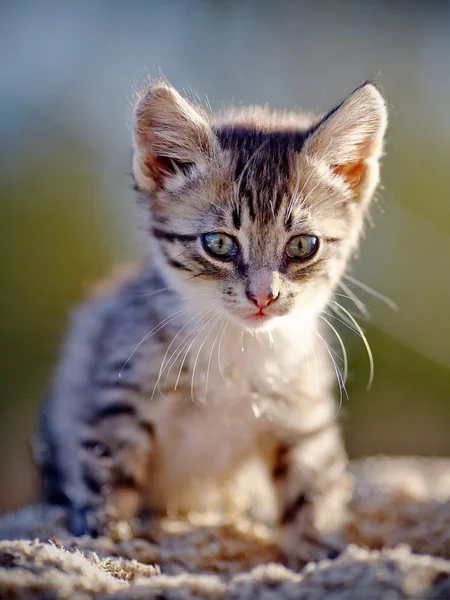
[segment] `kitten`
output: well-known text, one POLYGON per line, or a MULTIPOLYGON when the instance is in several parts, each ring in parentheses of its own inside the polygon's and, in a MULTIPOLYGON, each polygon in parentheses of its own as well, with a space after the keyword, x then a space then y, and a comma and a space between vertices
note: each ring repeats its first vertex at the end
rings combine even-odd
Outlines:
POLYGON ((146 211, 150 250, 148 261, 133 273, 96 294, 76 311, 43 414, 37 451, 48 501, 69 506, 69 527, 75 535, 106 532, 110 521, 132 519, 140 510, 159 512, 199 509, 212 500, 215 491, 250 457, 261 456, 268 468, 278 505, 280 543, 289 556, 303 560, 324 557, 339 548, 351 488, 346 470, 346 457, 336 420, 337 410, 332 391, 335 374, 325 347, 320 316, 327 305, 361 236, 363 221, 379 179, 379 161, 387 119, 386 104, 376 85, 367 81, 324 117, 312 117, 252 107, 213 117, 186 100, 166 82, 152 82, 137 100, 133 126, 133 169, 139 195, 146 211))

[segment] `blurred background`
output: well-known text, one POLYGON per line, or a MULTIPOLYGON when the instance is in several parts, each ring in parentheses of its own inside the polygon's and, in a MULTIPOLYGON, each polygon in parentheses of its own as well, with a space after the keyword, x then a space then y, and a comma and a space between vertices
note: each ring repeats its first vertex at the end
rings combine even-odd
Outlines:
POLYGON ((87 285, 108 273, 114 263, 139 259, 145 251, 130 175, 130 118, 133 89, 161 71, 179 90, 193 89, 217 111, 232 103, 267 103, 276 108, 302 108, 312 111, 327 111, 364 80, 378 72, 390 105, 390 122, 383 171, 383 185, 359 259, 353 262, 351 274, 400 305, 398 313, 350 282, 349 286, 369 307, 371 319, 362 323, 375 358, 375 381, 367 393, 368 361, 363 342, 344 327, 340 327, 350 355, 349 400, 344 397, 343 424, 351 457, 379 453, 447 455, 450 451, 450 235, 449 4, 441 0, 345 1, 230 0, 96 1, 2 1, 0 5, 0 244, 2 264, 0 306, 0 513, 36 499, 36 483, 28 445, 40 403, 56 359, 70 308, 82 298, 87 285))

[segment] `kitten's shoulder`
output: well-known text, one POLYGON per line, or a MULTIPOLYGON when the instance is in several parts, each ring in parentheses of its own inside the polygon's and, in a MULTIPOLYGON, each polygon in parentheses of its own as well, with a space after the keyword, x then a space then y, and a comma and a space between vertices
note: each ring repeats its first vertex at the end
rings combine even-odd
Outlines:
POLYGON ((111 269, 110 273, 103 278, 90 283, 86 291, 85 296, 87 301, 94 301, 101 300, 106 297, 117 293, 130 286, 146 286, 150 276, 149 274, 151 270, 146 263, 121 263, 114 265, 111 269))
POLYGON ((72 332, 88 327, 92 331, 99 329, 104 330, 104 322, 110 322, 112 317, 115 323, 115 328, 121 328, 120 322, 127 318, 133 321, 151 319, 152 315, 164 312, 169 297, 172 298, 173 294, 160 274, 152 265, 147 262, 124 264, 115 265, 108 276, 90 285, 86 291, 83 299, 72 311, 71 316, 72 332))

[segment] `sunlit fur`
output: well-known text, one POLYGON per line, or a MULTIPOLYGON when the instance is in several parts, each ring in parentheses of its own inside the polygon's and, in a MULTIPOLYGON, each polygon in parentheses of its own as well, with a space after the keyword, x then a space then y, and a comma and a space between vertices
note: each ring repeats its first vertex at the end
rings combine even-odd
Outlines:
POLYGON ((331 298, 338 283, 346 294, 354 294, 341 280, 348 261, 359 241, 365 215, 379 178, 379 161, 386 122, 386 104, 374 83, 364 83, 334 110, 322 117, 273 112, 259 107, 235 109, 215 117, 188 102, 166 82, 152 82, 138 97, 133 120, 133 170, 150 242, 149 259, 135 272, 111 283, 75 311, 44 412, 36 449, 48 499, 69 506, 69 527, 76 534, 106 531, 110 520, 133 518, 139 510, 182 512, 209 506, 217 492, 250 457, 259 456, 267 466, 277 500, 280 543, 293 561, 327 556, 339 546, 350 488, 332 388, 336 379, 343 388, 343 374, 327 344, 327 322, 336 317, 353 328, 353 322, 331 298), (204 249, 202 235, 217 232, 234 237, 240 252, 233 260, 219 260, 204 249), (285 250, 290 238, 299 235, 314 235, 319 241, 317 252, 305 261, 291 261, 285 250))

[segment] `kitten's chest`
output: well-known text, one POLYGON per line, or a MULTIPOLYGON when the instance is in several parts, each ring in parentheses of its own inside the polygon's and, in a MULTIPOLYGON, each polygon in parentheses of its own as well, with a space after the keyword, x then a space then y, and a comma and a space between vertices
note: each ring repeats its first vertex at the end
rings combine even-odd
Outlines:
POLYGON ((189 496, 198 488, 205 489, 205 482, 219 483, 225 481, 232 472, 255 453, 261 436, 269 431, 277 417, 278 406, 296 395, 295 379, 299 373, 290 362, 283 361, 283 353, 272 347, 269 338, 265 347, 251 338, 242 340, 239 330, 239 337, 233 336, 224 337, 220 346, 193 346, 185 361, 180 377, 180 369, 174 369, 161 388, 162 393, 149 405, 156 428, 156 444, 152 478, 157 489, 166 496, 156 502, 163 505, 180 502, 185 506, 190 506, 189 496))
POLYGON ((205 345, 200 349, 193 348, 185 363, 185 367, 179 379, 175 368, 173 377, 169 378, 157 403, 158 420, 161 433, 167 446, 165 452, 174 452, 185 461, 190 456, 204 472, 210 470, 218 473, 227 469, 228 464, 247 452, 254 446, 258 437, 268 426, 271 411, 275 408, 277 397, 286 393, 286 383, 290 379, 287 367, 279 362, 281 358, 273 348, 267 352, 248 341, 229 337, 224 339, 219 351, 205 345))
POLYGON ((203 402, 195 397, 193 401, 190 396, 191 390, 182 386, 175 391, 168 392, 159 404, 155 432, 155 450, 151 476, 152 487, 150 491, 152 505, 160 507, 168 507, 176 511, 188 511, 193 507, 214 505, 220 497, 219 491, 235 470, 254 454, 262 422, 256 417, 250 401, 243 391, 232 385, 224 385, 220 388, 211 383, 207 401, 203 402))
POLYGON ((230 467, 252 452, 263 425, 257 401, 257 392, 252 391, 251 383, 240 378, 227 377, 225 380, 217 378, 213 371, 209 376, 208 388, 205 395, 204 378, 199 376, 196 384, 192 386, 186 377, 176 391, 170 390, 159 403, 157 426, 159 433, 158 445, 165 461, 173 465, 182 461, 183 468, 192 477, 215 478, 228 471, 230 467))

